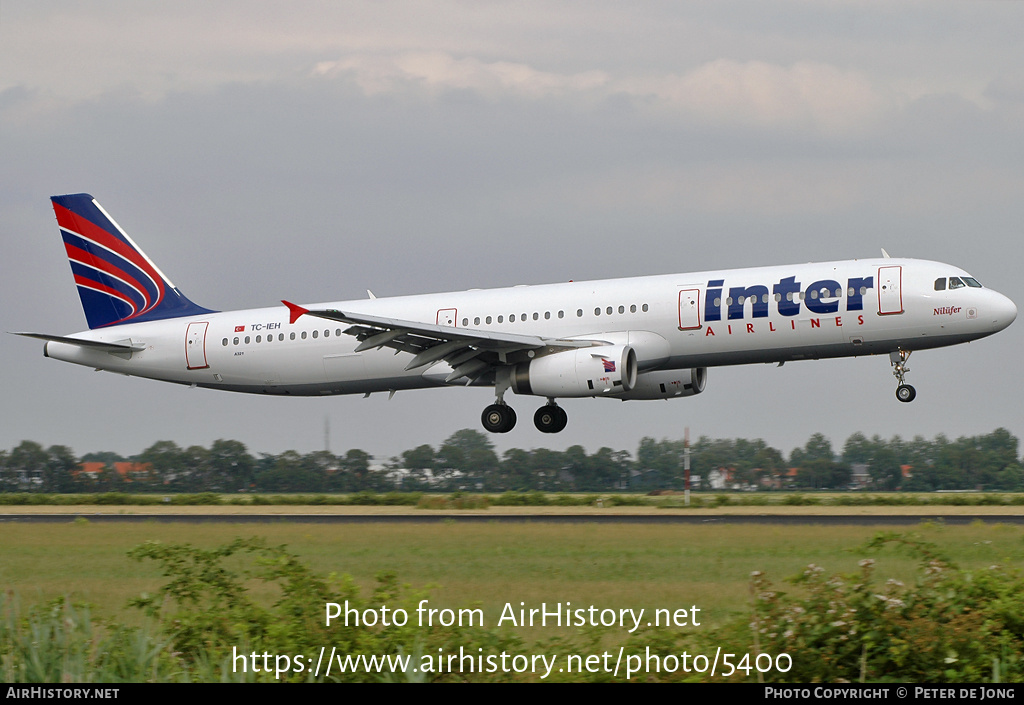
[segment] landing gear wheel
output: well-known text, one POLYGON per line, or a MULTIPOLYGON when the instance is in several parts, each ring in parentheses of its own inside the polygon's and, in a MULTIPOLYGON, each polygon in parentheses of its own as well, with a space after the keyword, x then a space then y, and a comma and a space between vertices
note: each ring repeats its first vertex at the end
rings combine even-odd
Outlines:
POLYGON ((517 420, 516 414, 512 408, 504 404, 493 404, 485 408, 482 414, 481 419, 483 425, 486 430, 493 433, 505 433, 513 429, 517 420))
POLYGON ((916 391, 914 387, 903 383, 902 385, 898 386, 896 392, 896 396, 899 401, 907 403, 913 401, 916 396, 916 391))
POLYGON ((545 433, 557 433, 563 430, 567 424, 567 413, 560 407, 553 404, 549 404, 539 408, 535 414, 534 423, 538 430, 545 433))

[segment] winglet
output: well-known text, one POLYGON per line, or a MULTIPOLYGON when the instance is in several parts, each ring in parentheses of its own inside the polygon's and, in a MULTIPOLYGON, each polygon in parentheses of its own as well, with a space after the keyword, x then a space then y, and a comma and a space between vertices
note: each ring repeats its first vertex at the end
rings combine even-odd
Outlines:
POLYGON ((282 299, 282 303, 289 309, 290 315, 290 324, 294 324, 298 318, 310 311, 298 305, 282 299))

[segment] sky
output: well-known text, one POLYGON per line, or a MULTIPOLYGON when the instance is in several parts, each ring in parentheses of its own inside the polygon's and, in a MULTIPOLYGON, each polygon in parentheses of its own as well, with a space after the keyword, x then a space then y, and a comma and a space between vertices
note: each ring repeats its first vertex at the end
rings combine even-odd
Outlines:
MULTIPOLYGON (((1024 2, 731 1, 705 2, 166 2, 1 1, 0 6, 0 209, 2 330, 71 334, 86 327, 48 197, 89 191, 191 300, 217 310, 270 306, 282 299, 310 302, 503 286, 879 256, 882 247, 892 255, 947 261, 1021 304, 1024 209, 1024 2)), ((492 436, 496 449, 582 446, 635 452, 641 437, 761 438, 786 453, 823 432, 838 450, 853 432, 892 437, 978 435, 1003 427, 1024 436, 1018 363, 1024 328, 1020 322, 990 339, 913 355, 907 380, 919 390, 915 403, 900 404, 886 356, 710 369, 703 395, 671 401, 566 400, 569 426, 558 436, 537 433, 529 419, 544 400, 508 394, 521 422, 510 434, 492 436)), ((27 439, 86 452, 138 453, 159 440, 207 447, 218 438, 241 440, 252 453, 321 450, 328 425, 332 452, 361 447, 381 461, 425 442, 436 447, 460 428, 475 428, 493 393, 485 388, 415 391, 359 397, 263 398, 122 377, 42 358, 39 341, 0 335, 0 450, 27 439)))

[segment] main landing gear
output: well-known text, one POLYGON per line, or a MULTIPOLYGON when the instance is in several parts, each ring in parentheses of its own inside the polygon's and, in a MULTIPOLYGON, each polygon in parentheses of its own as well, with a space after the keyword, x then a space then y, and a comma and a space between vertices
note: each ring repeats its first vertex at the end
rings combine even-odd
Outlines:
POLYGON ((538 430, 545 433, 557 433, 563 430, 567 424, 567 415, 563 408, 556 405, 553 399, 549 399, 549 403, 538 409, 534 417, 534 423, 538 430))
MULTIPOLYGON (((482 424, 485 430, 494 433, 506 433, 514 428, 517 418, 515 411, 499 398, 495 403, 485 408, 481 417, 482 424)), ((534 423, 538 430, 545 433, 557 433, 563 430, 567 424, 567 413, 551 399, 548 404, 539 408, 534 417, 534 423)))
POLYGON ((494 433, 505 433, 511 430, 515 426, 517 419, 515 411, 500 400, 497 403, 490 405, 483 411, 481 419, 485 430, 494 433))
POLYGON ((899 401, 907 403, 913 401, 916 397, 916 391, 914 387, 905 383, 905 374, 911 370, 905 365, 911 353, 911 351, 899 350, 894 352, 890 353, 890 362, 893 368, 893 374, 896 378, 899 384, 896 390, 896 396, 899 401))

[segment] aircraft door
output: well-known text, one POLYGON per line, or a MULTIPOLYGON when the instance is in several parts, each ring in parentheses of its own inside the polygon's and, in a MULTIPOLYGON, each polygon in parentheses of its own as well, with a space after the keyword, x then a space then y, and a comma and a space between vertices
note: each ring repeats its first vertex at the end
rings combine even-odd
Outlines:
POLYGON ((205 346, 205 341, 208 325, 207 321, 198 323, 190 323, 187 328, 185 353, 186 355, 187 369, 191 370, 196 369, 204 369, 209 367, 206 357, 205 346))
POLYGON ((678 302, 678 316, 679 322, 678 326, 679 330, 687 330, 698 329, 701 327, 700 308, 700 290, 695 288, 689 289, 681 289, 679 293, 678 302))
POLYGON ((878 268, 878 289, 879 315, 903 314, 903 309, 901 289, 901 280, 902 266, 887 266, 878 268))
POLYGON ((457 309, 451 308, 453 309, 440 309, 437 313, 436 323, 439 325, 456 327, 457 315, 457 309))

